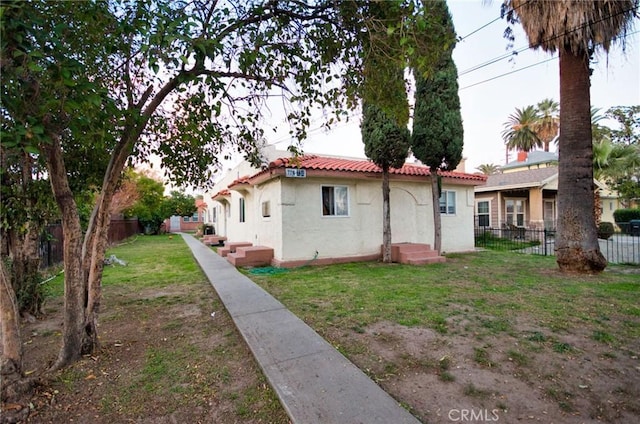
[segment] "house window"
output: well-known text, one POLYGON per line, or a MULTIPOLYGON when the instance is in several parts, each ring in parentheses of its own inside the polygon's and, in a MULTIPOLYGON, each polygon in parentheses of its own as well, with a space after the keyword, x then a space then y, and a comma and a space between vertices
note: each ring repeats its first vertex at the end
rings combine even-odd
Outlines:
POLYGON ((211 211, 211 222, 217 222, 217 207, 214 207, 211 211))
POLYGON ((478 227, 490 227, 490 203, 487 199, 487 201, 478 201, 477 205, 478 227))
POLYGON ((240 198, 239 201, 239 221, 240 223, 244 223, 245 221, 245 200, 244 198, 240 198))
POLYGON ((525 218, 525 201, 520 199, 507 199, 505 203, 506 213, 506 220, 507 224, 519 226, 521 227, 524 226, 525 218))
POLYGON ((456 215, 456 191, 443 190, 440 197, 439 201, 440 207, 440 213, 447 215, 456 215))
POLYGON ((262 216, 265 217, 269 217, 271 216, 270 211, 270 201, 264 201, 266 202, 262 202, 262 216))
POLYGON ((184 216, 182 217, 184 222, 189 222, 190 217, 188 216, 184 216))
POLYGON ((195 212, 192 217, 192 222, 198 222, 199 220, 199 212, 195 212))
POLYGON ((322 216, 348 216, 349 213, 348 208, 348 188, 345 186, 322 186, 322 216))

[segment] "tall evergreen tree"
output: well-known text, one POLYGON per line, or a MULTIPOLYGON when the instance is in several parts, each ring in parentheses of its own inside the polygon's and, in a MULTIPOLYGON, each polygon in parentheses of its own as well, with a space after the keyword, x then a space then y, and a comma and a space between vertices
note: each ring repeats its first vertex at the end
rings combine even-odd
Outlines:
MULTIPOLYGON (((411 145, 414 156, 430 168, 430 175, 434 221, 434 249, 441 252, 440 187, 440 178, 437 171, 454 170, 462 158, 463 140, 463 129, 458 92, 457 69, 451 55, 455 45, 451 44, 448 48, 434 72, 426 77, 417 73, 416 78, 415 107, 413 119, 413 128, 411 140, 411 145)), ((439 1, 437 12, 441 14, 443 23, 453 35, 455 29, 445 1, 439 1)))
MULTIPOLYGON (((410 145, 409 134, 407 127, 409 111, 402 65, 402 61, 389 60, 387 55, 376 49, 370 49, 364 61, 364 85, 363 116, 361 131, 367 157, 382 169, 383 175, 382 187, 383 201, 383 262, 387 263, 391 262, 391 239, 389 169, 402 167, 408 154, 410 145)), ((382 39, 391 44, 400 42, 396 33, 388 29, 398 27, 402 18, 402 5, 398 2, 385 3, 373 1, 368 4, 367 13, 375 24, 370 27, 370 40, 382 39)))

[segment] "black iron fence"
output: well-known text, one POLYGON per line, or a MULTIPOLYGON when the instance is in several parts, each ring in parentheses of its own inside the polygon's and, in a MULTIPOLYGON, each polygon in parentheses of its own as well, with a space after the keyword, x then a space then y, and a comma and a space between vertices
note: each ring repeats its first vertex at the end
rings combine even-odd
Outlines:
MULTIPOLYGON (((59 264, 63 261, 63 244, 64 240, 61 223, 47 226, 41 238, 40 244, 41 268, 47 268, 59 264)), ((141 233, 141 228, 138 219, 124 219, 120 220, 112 220, 109 227, 108 242, 110 244, 123 240, 137 234, 141 233)))
MULTIPOLYGON (((475 247, 496 250, 505 250, 549 256, 555 255, 555 231, 542 229, 540 230, 517 227, 505 228, 475 227, 475 247)), ((640 265, 640 234, 636 235, 621 233, 615 233, 606 238, 599 239, 600 248, 602 253, 607 259, 609 263, 640 265)))

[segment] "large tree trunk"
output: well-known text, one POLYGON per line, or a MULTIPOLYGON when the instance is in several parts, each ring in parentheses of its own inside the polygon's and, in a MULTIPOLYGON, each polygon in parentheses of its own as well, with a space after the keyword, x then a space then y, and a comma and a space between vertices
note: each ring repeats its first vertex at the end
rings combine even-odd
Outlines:
POLYGON ((438 180, 437 171, 432 171, 430 176, 431 184, 432 199, 433 213, 434 237, 434 244, 433 248, 440 254, 441 250, 441 226, 440 197, 440 192, 438 180))
POLYGON ((389 174, 388 169, 383 169, 382 194, 383 192, 383 263, 391 263, 391 245, 390 200, 389 174))
POLYGON ((603 271, 607 263, 599 248, 594 208, 593 156, 590 111, 590 81, 589 60, 587 54, 576 55, 560 50, 560 129, 559 150, 558 219, 556 245, 557 262, 561 271, 586 273, 603 271))
POLYGON ((87 293, 82 263, 82 231, 77 206, 68 182, 60 141, 57 135, 52 134, 50 142, 42 145, 42 150, 45 154, 53 192, 61 213, 64 238, 63 253, 65 267, 64 282, 63 345, 53 369, 59 369, 75 361, 81 357, 84 343, 83 328, 87 293))

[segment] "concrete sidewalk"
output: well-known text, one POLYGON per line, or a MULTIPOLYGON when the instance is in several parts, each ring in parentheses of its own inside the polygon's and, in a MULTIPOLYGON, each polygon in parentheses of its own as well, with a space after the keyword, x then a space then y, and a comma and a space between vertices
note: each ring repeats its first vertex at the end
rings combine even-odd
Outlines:
POLYGON ((229 263, 191 235, 183 234, 183 238, 192 251, 194 256, 219 296, 294 424, 328 423, 332 424, 379 423, 419 423, 419 421, 354 365, 282 304, 237 270, 229 263))

